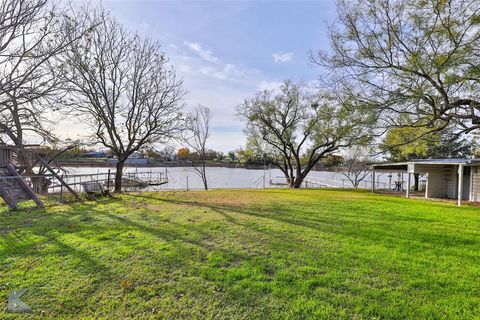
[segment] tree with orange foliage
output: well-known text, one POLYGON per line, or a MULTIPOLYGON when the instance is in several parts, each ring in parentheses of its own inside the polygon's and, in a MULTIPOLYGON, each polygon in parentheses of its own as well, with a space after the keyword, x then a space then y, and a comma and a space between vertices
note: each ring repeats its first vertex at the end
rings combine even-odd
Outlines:
POLYGON ((183 147, 178 150, 177 155, 179 160, 186 160, 188 157, 190 153, 190 150, 187 148, 183 147))

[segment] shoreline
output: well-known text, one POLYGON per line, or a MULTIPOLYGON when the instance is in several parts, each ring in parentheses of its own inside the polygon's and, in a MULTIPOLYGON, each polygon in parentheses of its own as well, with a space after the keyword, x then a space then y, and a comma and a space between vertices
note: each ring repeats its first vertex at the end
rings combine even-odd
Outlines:
MULTIPOLYGON (((125 167, 142 168, 162 167, 169 168, 179 168, 192 167, 191 163, 180 161, 165 161, 151 160, 146 163, 125 163, 125 167)), ((62 161, 55 161, 59 166, 66 167, 97 167, 114 168, 116 167, 114 162, 106 161, 91 161, 66 160, 62 161)), ((259 170, 268 169, 268 166, 251 164, 246 165, 238 163, 208 163, 205 167, 238 169, 259 170)), ((317 166, 312 170, 319 171, 333 171, 332 168, 325 167, 321 166, 317 166)), ((270 167, 275 168, 275 165, 270 167)))
MULTIPOLYGON (((98 167, 115 168, 116 166, 115 162, 103 161, 71 161, 65 160, 67 161, 55 161, 59 166, 66 167, 98 167)), ((145 168, 154 167, 192 167, 191 163, 182 162, 178 161, 167 161, 169 162, 155 161, 156 160, 146 163, 125 163, 125 167, 145 168)), ((262 165, 245 165, 237 163, 210 163, 205 166, 208 167, 218 167, 231 168, 254 169, 262 169, 265 167, 262 165)))

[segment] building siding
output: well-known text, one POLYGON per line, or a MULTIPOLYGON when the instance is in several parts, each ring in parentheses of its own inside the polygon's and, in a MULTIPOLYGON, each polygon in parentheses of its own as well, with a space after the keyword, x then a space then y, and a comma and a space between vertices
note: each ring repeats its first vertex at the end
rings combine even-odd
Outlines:
POLYGON ((445 178, 447 182, 447 198, 457 198, 458 188, 457 182, 458 178, 457 172, 458 168, 458 166, 454 166, 454 169, 445 169, 445 178))
POLYGON ((447 196, 447 182, 445 179, 445 173, 441 171, 435 171, 437 170, 428 172, 428 177, 427 181, 428 185, 428 192, 427 197, 430 198, 443 198, 447 196))
POLYGON ((480 171, 478 167, 474 167, 476 168, 472 168, 473 175, 472 179, 472 201, 480 201, 480 171))

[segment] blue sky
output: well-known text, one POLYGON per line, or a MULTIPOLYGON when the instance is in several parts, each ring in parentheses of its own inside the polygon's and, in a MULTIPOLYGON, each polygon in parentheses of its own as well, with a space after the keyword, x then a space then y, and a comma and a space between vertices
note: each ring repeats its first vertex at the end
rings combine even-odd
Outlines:
POLYGON ((319 77, 321 70, 309 65, 309 50, 328 49, 327 31, 329 23, 335 18, 335 6, 333 1, 220 1, 213 2, 197 1, 137 1, 111 0, 101 2, 115 17, 129 29, 160 41, 166 54, 184 81, 185 87, 189 92, 186 98, 186 108, 190 109, 199 103, 213 109, 212 131, 209 147, 217 150, 226 151, 245 146, 245 138, 242 130, 244 125, 236 116, 235 108, 247 97, 254 95, 259 89, 272 88, 285 79, 312 81, 319 77))

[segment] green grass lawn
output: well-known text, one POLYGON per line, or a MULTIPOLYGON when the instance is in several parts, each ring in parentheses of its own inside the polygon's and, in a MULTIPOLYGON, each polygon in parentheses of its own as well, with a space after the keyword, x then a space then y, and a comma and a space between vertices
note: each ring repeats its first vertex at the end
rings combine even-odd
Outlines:
MULTIPOLYGON (((450 203, 413 200, 361 192, 330 190, 218 190, 220 191, 128 194, 115 198, 69 205, 52 205, 44 210, 8 212, 0 211, 0 300, 6 301, 8 292, 16 288, 29 288, 23 299, 34 311, 24 318, 166 319, 183 318, 211 319, 359 319, 480 318, 480 208, 466 206, 459 208, 450 203)), ((20 317, 5 313, 2 306, 0 318, 15 319, 20 317)))

